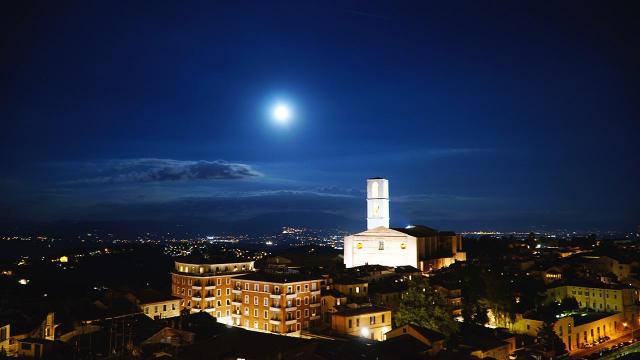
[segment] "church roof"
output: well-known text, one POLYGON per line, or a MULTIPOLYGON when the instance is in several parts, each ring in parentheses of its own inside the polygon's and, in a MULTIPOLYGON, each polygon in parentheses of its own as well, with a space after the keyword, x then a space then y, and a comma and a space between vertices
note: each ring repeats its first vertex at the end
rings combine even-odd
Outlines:
POLYGON ((420 237, 433 236, 438 235, 438 230, 433 229, 422 225, 418 225, 405 228, 391 228, 393 230, 404 233, 408 235, 416 237, 420 237))

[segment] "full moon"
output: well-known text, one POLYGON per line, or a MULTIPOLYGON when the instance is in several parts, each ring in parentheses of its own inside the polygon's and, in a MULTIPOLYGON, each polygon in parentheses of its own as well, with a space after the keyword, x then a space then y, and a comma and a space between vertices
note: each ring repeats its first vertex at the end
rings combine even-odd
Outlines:
POLYGON ((285 123, 290 118, 291 114, 289 108, 283 105, 279 105, 275 107, 273 111, 273 115, 276 120, 281 123, 285 123))

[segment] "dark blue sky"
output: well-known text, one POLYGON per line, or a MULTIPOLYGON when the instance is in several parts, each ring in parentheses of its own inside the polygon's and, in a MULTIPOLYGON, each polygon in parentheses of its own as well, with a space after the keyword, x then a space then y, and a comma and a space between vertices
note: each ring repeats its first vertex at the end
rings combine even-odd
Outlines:
POLYGON ((378 176, 390 179, 393 224, 474 221, 505 229, 524 223, 633 229, 640 224, 640 123, 640 27, 638 2, 405 2, 401 8, 394 2, 109 2, 7 2, 2 4, 1 108, 1 210, 6 219, 132 219, 198 215, 235 220, 269 212, 307 210, 329 212, 357 219, 365 218, 365 178, 378 176), (295 115, 288 126, 277 125, 268 114, 277 102, 289 103, 295 115))

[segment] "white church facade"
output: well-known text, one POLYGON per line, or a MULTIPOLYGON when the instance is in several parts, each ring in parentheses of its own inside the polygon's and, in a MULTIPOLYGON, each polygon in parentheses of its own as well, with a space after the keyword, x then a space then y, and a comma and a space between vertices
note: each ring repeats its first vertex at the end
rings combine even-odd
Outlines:
POLYGON ((409 265, 417 268, 424 272, 449 266, 456 261, 466 261, 466 253, 462 251, 462 237, 452 232, 445 232, 432 229, 421 225, 404 228, 389 228, 389 185, 388 180, 380 178, 367 179, 367 231, 344 237, 344 262, 347 268, 370 264, 389 266, 398 266, 409 265))

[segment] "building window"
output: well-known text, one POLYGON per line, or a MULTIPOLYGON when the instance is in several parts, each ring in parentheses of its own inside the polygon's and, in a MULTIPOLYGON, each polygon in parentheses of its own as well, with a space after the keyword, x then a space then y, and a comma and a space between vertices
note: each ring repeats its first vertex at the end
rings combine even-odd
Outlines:
POLYGON ((348 328, 352 328, 352 321, 350 318, 348 321, 348 328))
POLYGON ((217 296, 220 297, 221 295, 221 289, 217 289, 217 296))
POLYGON ((165 303, 163 306, 163 312, 166 312, 167 310, 167 306, 165 303))
POLYGON ((304 313, 305 318, 309 317, 309 311, 310 310, 306 309, 305 308, 304 313))
POLYGON ((265 297, 264 300, 264 306, 268 306, 268 298, 265 297))
POLYGON ((259 305, 259 300, 258 296, 254 296, 254 305, 259 305))
POLYGON ((356 286, 356 293, 360 293, 360 287, 358 286, 356 286))
POLYGON ((185 290, 186 289, 182 288, 181 293, 183 296, 185 293, 184 289, 185 290))
POLYGON ((268 285, 264 285, 264 292, 267 292, 268 294, 269 290, 269 286, 268 285))
POLYGON ((192 279, 189 278, 188 281, 188 285, 192 285, 192 279))
POLYGON ((249 304, 249 295, 245 295, 245 302, 244 300, 245 304, 249 304))
POLYGON ((614 305, 615 308, 614 308, 617 312, 618 308, 618 305, 614 305))
POLYGON ((296 285, 296 291, 297 293, 301 292, 301 285, 296 285))
POLYGON ((145 314, 149 314, 149 307, 145 307, 145 314))
POLYGON ((222 279, 220 278, 217 279, 217 284, 218 286, 222 285, 222 279))
POLYGON ((221 307, 221 300, 217 300, 216 305, 218 306, 216 307, 221 307))
POLYGON ((291 294, 293 293, 292 288, 292 286, 288 286, 287 289, 287 294, 291 294))
POLYGON ((191 306, 191 300, 188 300, 187 304, 190 309, 191 306))
POLYGON ((191 296, 192 295, 192 291, 190 288, 188 291, 188 296, 191 296))
POLYGON ((371 316, 370 319, 370 325, 376 324, 375 323, 375 316, 371 316))
POLYGON ((259 291, 259 284, 254 284, 254 291, 259 291))
POLYGON ((23 350, 30 351, 32 347, 32 344, 26 343, 21 343, 21 349, 23 350))
POLYGON ((256 317, 257 319, 258 315, 258 309, 254 309, 254 317, 256 317))
POLYGON ((230 310, 226 310, 225 313, 226 316, 230 316, 230 310))
POLYGON ((157 313, 158 313, 158 306, 155 306, 154 308, 154 312, 157 313))
POLYGON ((231 284, 231 279, 230 278, 226 278, 226 284, 229 285, 231 284))
POLYGON ((249 316, 249 308, 247 307, 244 308, 245 316, 249 316))
POLYGON ((300 298, 296 298, 296 306, 300 306, 301 304, 301 300, 300 298))
POLYGON ((226 299, 226 306, 230 306, 231 305, 230 300, 231 299, 226 299))
POLYGON ((384 240, 379 240, 379 250, 384 250, 384 240))
POLYGON ((231 293, 231 289, 230 288, 226 288, 226 294, 228 297, 231 293))
POLYGON ((317 283, 313 282, 315 283, 312 283, 312 291, 316 291, 317 287, 317 283))
POLYGON ((381 317, 382 324, 383 323, 385 322, 385 314, 382 314, 381 317))
POLYGON ((221 312, 219 311, 216 312, 216 316, 217 318, 221 317, 221 312))
POLYGON ((275 286, 274 289, 274 293, 275 295, 279 295, 280 294, 279 287, 280 286, 275 286))
POLYGON ((357 318, 356 321, 356 327, 359 327, 360 325, 360 321, 359 320, 361 319, 357 318))
POLYGON ((172 310, 176 310, 176 304, 174 304, 176 303, 172 304, 172 310))
POLYGON ((301 311, 299 310, 297 310, 296 313, 296 319, 300 319, 301 315, 301 311))
POLYGON ((528 331, 529 329, 530 331, 530 324, 528 324, 526 326, 528 331))
POLYGON ((245 290, 249 290, 250 288, 250 287, 249 283, 245 283, 245 290))
POLYGON ((268 311, 266 310, 264 310, 264 319, 268 319, 268 311))

